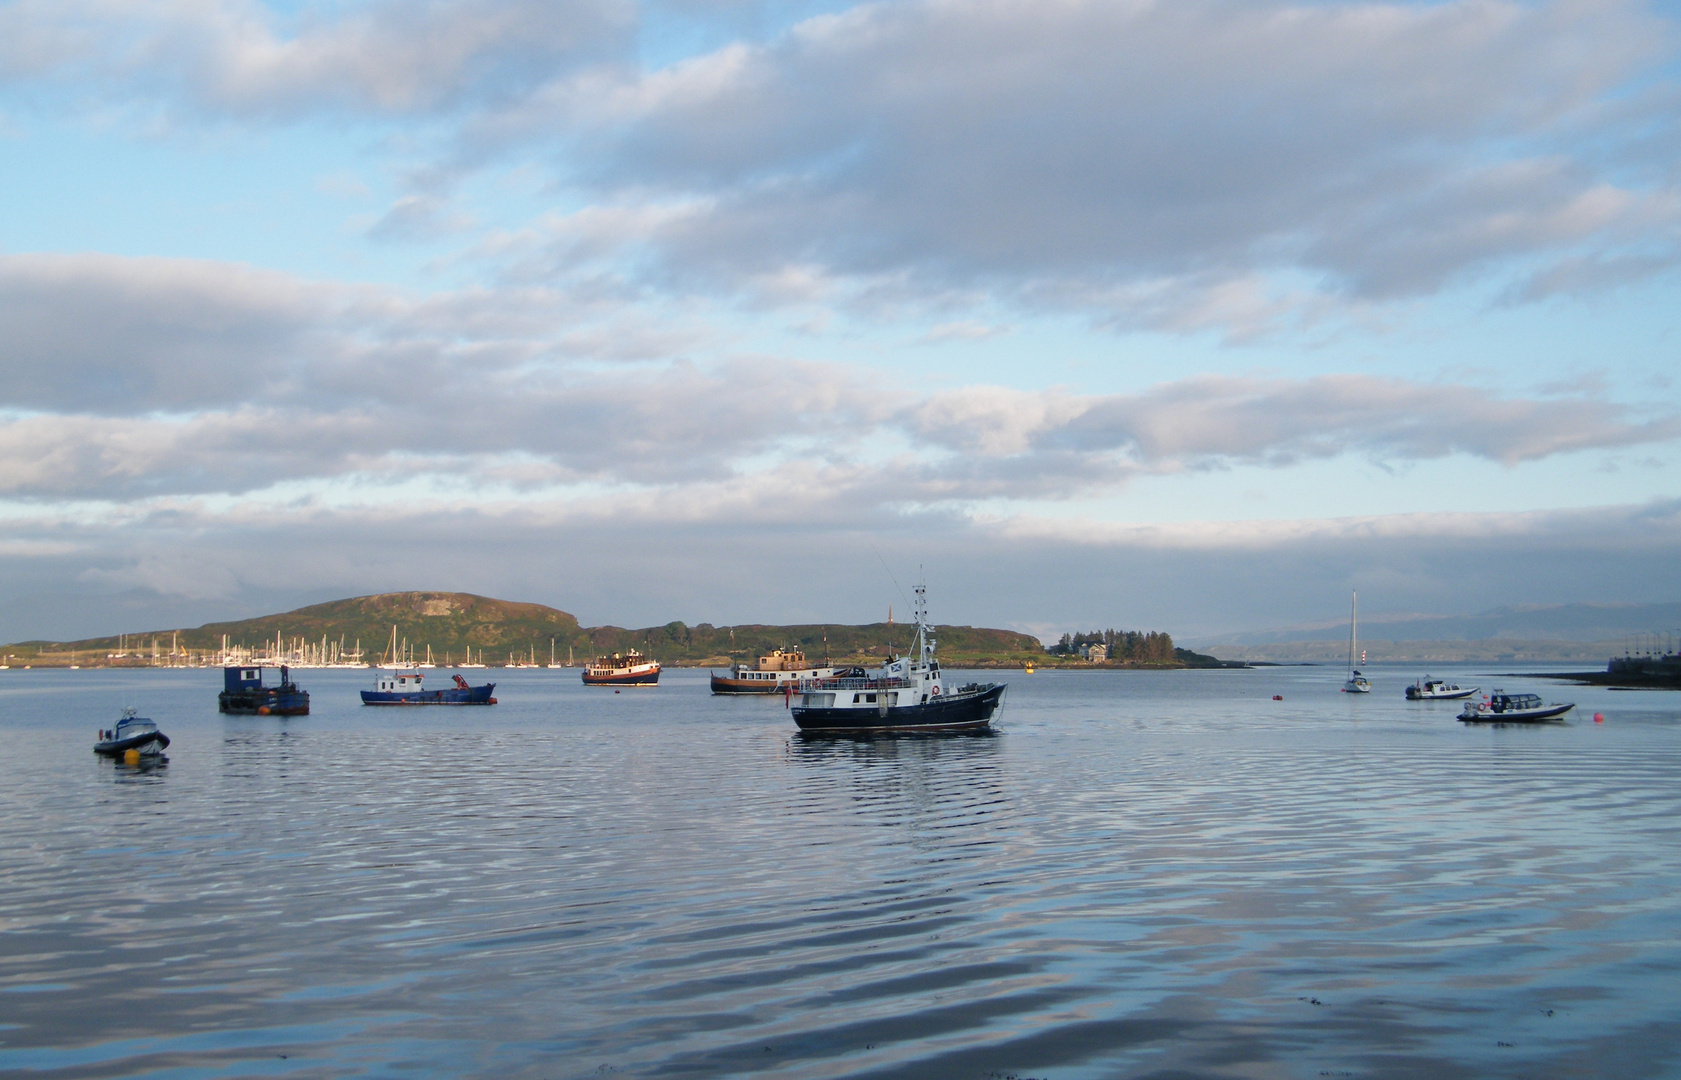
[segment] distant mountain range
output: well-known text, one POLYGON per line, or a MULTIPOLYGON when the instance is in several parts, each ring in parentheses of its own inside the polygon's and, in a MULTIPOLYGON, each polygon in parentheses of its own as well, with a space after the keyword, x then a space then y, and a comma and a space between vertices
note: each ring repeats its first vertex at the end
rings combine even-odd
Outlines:
MULTIPOLYGON (((399 647, 412 647, 412 655, 423 659, 429 646, 436 662, 460 661, 467 651, 493 665, 515 658, 545 664, 550 661, 583 663, 598 654, 636 648, 666 663, 727 665, 781 648, 801 647, 812 659, 864 660, 907 648, 914 628, 903 624, 717 627, 676 622, 649 628, 582 627, 572 614, 542 605, 505 601, 465 593, 403 592, 344 599, 251 619, 67 642, 30 641, 0 646, 0 654, 13 654, 13 663, 103 662, 110 653, 129 652, 134 663, 148 662, 158 647, 166 657, 172 648, 197 654, 220 651, 225 636, 229 645, 256 646, 272 641, 322 643, 348 651, 358 647, 374 661, 389 647, 395 625, 399 647)), ((959 664, 965 659, 1043 658, 1043 648, 1037 638, 1014 631, 943 625, 937 632, 942 657, 959 664)))
MULTIPOLYGON (((1396 641, 1475 642, 1497 640, 1516 641, 1601 642, 1618 641, 1631 635, 1671 633, 1681 643, 1681 603, 1626 605, 1577 603, 1562 605, 1526 605, 1498 608, 1472 615, 1450 616, 1415 614, 1361 614, 1359 635, 1363 639, 1396 641)), ((1348 621, 1344 618, 1296 626, 1232 633, 1196 640, 1198 648, 1232 645, 1254 646, 1290 642, 1347 641, 1348 621)))

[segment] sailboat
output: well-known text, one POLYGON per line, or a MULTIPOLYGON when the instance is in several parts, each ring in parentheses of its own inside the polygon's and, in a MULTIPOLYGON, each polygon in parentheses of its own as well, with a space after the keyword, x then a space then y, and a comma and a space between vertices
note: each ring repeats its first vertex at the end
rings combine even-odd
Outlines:
POLYGON ((1348 660, 1349 676, 1342 689, 1346 693, 1371 693, 1371 686, 1367 679, 1354 667, 1357 641, 1357 592, 1352 594, 1351 607, 1350 638, 1348 660))

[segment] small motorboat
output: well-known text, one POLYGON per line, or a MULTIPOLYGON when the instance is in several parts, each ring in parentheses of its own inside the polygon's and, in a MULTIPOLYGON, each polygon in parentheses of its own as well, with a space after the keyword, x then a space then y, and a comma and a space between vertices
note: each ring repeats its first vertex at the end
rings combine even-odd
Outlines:
POLYGON ((114 728, 100 730, 94 748, 95 752, 105 756, 121 758, 132 752, 139 757, 156 758, 170 745, 170 739, 160 731, 155 723, 150 719, 137 716, 134 709, 126 709, 114 728))
POLYGON ((1461 688, 1457 685, 1427 675, 1422 679, 1407 687, 1405 693, 1406 700, 1450 700, 1467 698, 1477 694, 1479 687, 1461 688))
POLYGON ((1543 722, 1560 718, 1574 707, 1574 703, 1558 703, 1544 704, 1539 696, 1534 694, 1507 694, 1497 689, 1489 698, 1481 702, 1468 702, 1457 718, 1463 722, 1522 723, 1543 722))

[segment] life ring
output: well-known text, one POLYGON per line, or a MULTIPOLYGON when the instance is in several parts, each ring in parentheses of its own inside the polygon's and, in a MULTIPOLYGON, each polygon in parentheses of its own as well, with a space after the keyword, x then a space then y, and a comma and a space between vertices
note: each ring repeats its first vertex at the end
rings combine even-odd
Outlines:
POLYGON ((942 689, 937 685, 932 688, 931 695, 936 697, 940 695, 942 689))

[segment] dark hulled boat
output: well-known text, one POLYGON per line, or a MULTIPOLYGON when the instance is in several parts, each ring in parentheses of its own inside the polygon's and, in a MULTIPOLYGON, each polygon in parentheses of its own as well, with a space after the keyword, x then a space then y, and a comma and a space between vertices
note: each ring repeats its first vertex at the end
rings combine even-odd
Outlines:
POLYGON ((494 682, 472 687, 459 673, 452 676, 454 685, 445 689, 429 690, 424 688, 422 674, 418 671, 394 670, 379 676, 374 691, 360 691, 363 705, 401 706, 416 705, 496 705, 498 700, 492 696, 494 682))
POLYGON ((932 626, 927 622, 925 586, 916 587, 916 657, 890 657, 874 675, 857 670, 836 677, 801 681, 797 695, 789 688, 789 703, 795 722, 804 733, 837 735, 902 732, 974 731, 987 728, 1004 701, 1007 684, 969 684, 951 689, 945 685, 938 660, 932 626))
POLYGON ((288 666, 282 665, 280 669, 280 682, 278 686, 264 686, 262 680, 263 667, 259 666, 224 667, 225 688, 218 696, 219 712, 240 715, 308 715, 310 700, 308 692, 300 689, 291 680, 288 666))

